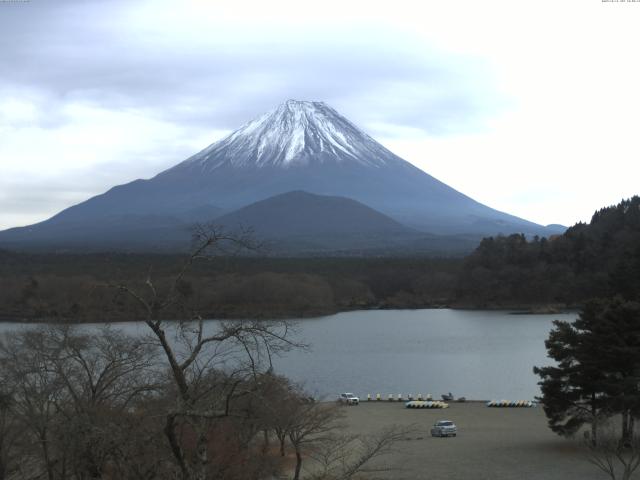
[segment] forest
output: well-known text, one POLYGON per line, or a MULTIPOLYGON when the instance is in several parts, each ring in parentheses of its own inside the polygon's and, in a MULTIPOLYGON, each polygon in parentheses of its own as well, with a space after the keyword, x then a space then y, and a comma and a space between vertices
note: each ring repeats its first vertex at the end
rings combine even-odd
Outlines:
MULTIPOLYGON (((314 316, 357 309, 452 307, 471 308, 501 308, 531 310, 552 310, 578 307, 591 298, 609 296, 614 292, 633 299, 640 290, 640 197, 635 197, 595 212, 590 223, 578 223, 561 235, 544 238, 528 238, 520 234, 485 238, 473 253, 466 257, 340 257, 288 258, 259 255, 211 256, 193 266, 181 282, 180 288, 196 309, 209 318, 283 318, 314 316)), ((124 283, 140 287, 151 277, 159 289, 166 288, 184 260, 182 255, 98 254, 40 254, 0 251, 0 319, 25 321, 76 322, 141 319, 144 313, 131 299, 114 292, 110 285, 124 283)), ((166 318, 176 318, 181 312, 165 310, 166 318)))
MULTIPOLYGON (((272 318, 317 316, 345 310, 379 308, 415 308, 445 305, 454 286, 460 259, 404 258, 279 258, 239 257, 211 257, 193 266, 180 285, 195 307, 209 318, 272 318)), ((8 320, 87 321, 139 319, 142 313, 133 302, 109 289, 110 284, 125 283, 140 287, 150 275, 161 289, 169 283, 184 260, 183 256, 107 254, 79 255, 41 255, 3 252, 0 256, 0 317, 8 320)), ((177 311, 165 311, 166 318, 177 318, 177 311)))
POLYGON ((545 305, 578 306, 593 298, 621 295, 627 299, 636 299, 640 291, 640 197, 635 196, 616 205, 596 211, 589 224, 579 223, 570 228, 562 235, 549 238, 534 238, 530 240, 520 235, 484 239, 475 251, 465 259, 458 277, 454 297, 457 303, 480 307, 487 306, 545 305))

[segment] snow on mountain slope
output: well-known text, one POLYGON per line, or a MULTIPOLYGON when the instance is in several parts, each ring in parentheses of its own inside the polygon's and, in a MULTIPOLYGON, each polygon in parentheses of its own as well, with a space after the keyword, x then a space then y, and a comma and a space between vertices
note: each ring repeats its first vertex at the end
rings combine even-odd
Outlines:
POLYGON ((322 163, 332 161, 337 163, 351 161, 365 166, 374 167, 386 166, 391 162, 403 162, 401 160, 358 128, 348 120, 323 102, 312 102, 288 100, 273 110, 246 124, 225 138, 211 145, 185 162, 181 168, 199 168, 205 171, 211 171, 224 165, 230 165, 235 167, 254 166, 260 168, 271 166, 286 168, 297 165, 305 165, 312 162, 322 163))

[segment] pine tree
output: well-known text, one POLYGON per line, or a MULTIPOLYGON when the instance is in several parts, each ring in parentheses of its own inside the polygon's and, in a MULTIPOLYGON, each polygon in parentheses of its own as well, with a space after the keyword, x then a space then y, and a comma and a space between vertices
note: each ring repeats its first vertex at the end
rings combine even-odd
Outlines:
POLYGON ((616 298, 590 302, 585 306, 578 319, 572 323, 556 321, 548 339, 545 343, 550 357, 557 362, 556 366, 534 368, 534 372, 541 377, 542 402, 551 429, 558 434, 566 436, 574 434, 585 424, 591 424, 592 442, 596 441, 596 429, 599 418, 620 414, 622 418, 622 441, 626 442, 633 435, 634 418, 640 415, 640 303, 616 298))
POLYGON ((594 360, 597 356, 597 347, 591 342, 585 341, 584 334, 577 329, 574 324, 561 321, 554 321, 555 329, 550 332, 549 339, 545 342, 548 352, 548 356, 557 362, 557 366, 534 367, 534 372, 542 378, 540 383, 543 406, 548 419, 549 427, 561 436, 570 436, 577 432, 584 424, 591 424, 591 441, 596 442, 598 419, 605 407, 603 403, 604 391, 604 378, 594 360))

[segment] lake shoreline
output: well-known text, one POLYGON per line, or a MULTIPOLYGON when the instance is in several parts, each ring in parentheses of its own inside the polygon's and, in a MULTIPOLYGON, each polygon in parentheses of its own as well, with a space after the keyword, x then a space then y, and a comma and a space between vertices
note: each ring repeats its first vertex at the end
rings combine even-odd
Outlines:
MULTIPOLYGON (((513 315, 529 315, 574 313, 582 308, 578 305, 540 304, 515 304, 511 305, 495 304, 472 305, 466 304, 459 304, 455 303, 431 303, 423 305, 400 306, 387 304, 369 307, 358 304, 352 308, 273 312, 266 315, 264 311, 254 312, 250 310, 242 311, 228 311, 210 312, 203 315, 205 319, 232 320, 250 319, 257 320, 282 320, 319 318, 343 313, 356 312, 400 310, 399 311, 434 310, 447 309, 465 311, 487 311, 508 312, 513 315)), ((72 317, 60 316, 25 316, 0 313, 0 323, 13 323, 32 324, 36 323, 66 324, 113 323, 140 322, 146 318, 115 319, 93 318, 72 319, 72 317)), ((162 320, 172 321, 176 318, 162 318, 162 320)))

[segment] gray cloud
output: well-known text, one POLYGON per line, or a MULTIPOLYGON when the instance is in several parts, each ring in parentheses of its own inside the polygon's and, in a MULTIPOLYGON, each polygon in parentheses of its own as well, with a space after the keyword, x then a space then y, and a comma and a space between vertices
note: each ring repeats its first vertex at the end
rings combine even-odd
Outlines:
POLYGON ((303 37, 262 30, 247 38, 244 29, 236 33, 228 29, 218 32, 215 24, 210 31, 176 37, 169 31, 166 36, 124 22, 117 23, 130 2, 104 1, 94 2, 34 2, 2 8, 0 26, 4 33, 0 42, 0 63, 4 72, 0 85, 34 88, 47 96, 50 115, 46 115, 49 122, 65 120, 53 114, 59 105, 71 101, 87 102, 109 108, 139 108, 152 115, 181 123, 194 123, 214 129, 232 129, 288 98, 324 100, 338 108, 349 107, 347 114, 362 124, 373 121, 421 128, 431 133, 467 131, 493 111, 477 100, 497 97, 482 66, 469 67, 463 60, 428 51, 413 38, 394 29, 376 30, 356 27, 328 30, 324 35, 316 30, 303 37))

